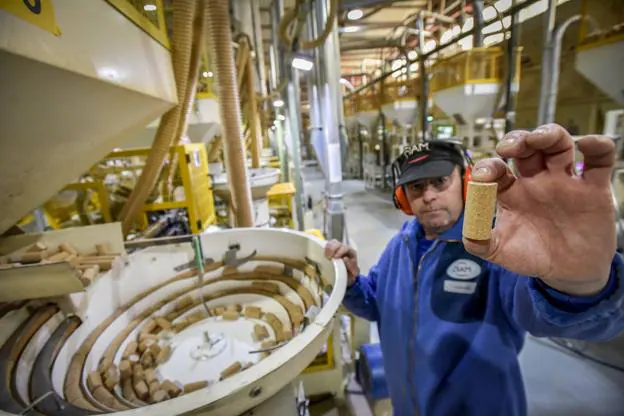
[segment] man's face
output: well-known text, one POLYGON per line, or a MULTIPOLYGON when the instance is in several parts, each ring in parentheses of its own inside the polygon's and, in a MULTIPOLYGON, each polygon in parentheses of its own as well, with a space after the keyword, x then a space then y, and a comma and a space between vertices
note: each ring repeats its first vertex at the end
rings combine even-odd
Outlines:
POLYGON ((405 191, 413 212, 425 230, 429 234, 438 234, 450 228, 459 218, 463 209, 463 186, 458 166, 457 166, 449 176, 438 178, 421 180, 409 183, 405 185, 405 191))

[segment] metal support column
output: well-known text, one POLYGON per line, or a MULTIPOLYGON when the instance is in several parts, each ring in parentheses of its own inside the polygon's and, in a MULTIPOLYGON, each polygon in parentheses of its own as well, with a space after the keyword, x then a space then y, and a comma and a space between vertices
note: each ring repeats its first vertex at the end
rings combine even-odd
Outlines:
POLYGON ((484 28, 483 14, 484 0, 474 0, 472 5, 473 9, 473 22, 475 29, 473 40, 473 45, 475 48, 483 46, 483 26, 484 28))
POLYGON ((327 161, 326 190, 325 188, 327 229, 325 231, 328 239, 344 240, 345 232, 344 205, 341 187, 342 177, 342 165, 341 136, 345 133, 341 122, 344 118, 340 85, 340 55, 337 22, 327 22, 328 10, 326 1, 315 1, 315 8, 317 33, 321 33, 326 23, 332 25, 332 31, 325 43, 317 50, 322 62, 315 69, 317 73, 323 124, 323 132, 326 141, 327 161))
MULTIPOLYGON (((504 108, 505 114, 505 134, 515 128, 516 112, 515 106, 516 102, 516 91, 514 91, 514 81, 516 77, 516 71, 517 51, 519 36, 520 25, 518 23, 518 14, 514 12, 511 16, 510 33, 507 50, 507 58, 506 63, 508 67, 505 92, 506 90, 506 99, 504 108)), ((515 0, 512 0, 512 7, 515 6, 515 0)))
POLYGON ((294 168, 295 196, 295 201, 297 220, 297 228, 300 232, 304 230, 303 193, 303 184, 301 172, 301 157, 300 153, 301 141, 301 123, 300 104, 297 92, 299 87, 299 75, 296 68, 291 68, 291 76, 287 88, 287 92, 288 120, 290 128, 290 137, 291 141, 290 145, 294 168))
MULTIPOLYGON (((284 60, 285 52, 279 40, 278 29, 280 20, 284 13, 284 9, 283 0, 272 0, 271 7, 272 44, 271 47, 271 87, 272 91, 276 90, 280 84, 283 77, 287 76, 284 66, 284 60)), ((282 181, 287 182, 290 180, 289 163, 288 153, 285 144, 285 140, 284 123, 279 119, 285 116, 284 108, 274 107, 274 112, 278 121, 275 132, 281 171, 282 181)), ((281 98, 281 93, 278 97, 274 97, 273 102, 281 98)))
POLYGON ((557 0, 548 0, 548 7, 543 16, 544 29, 543 40, 543 46, 541 68, 540 96, 537 123, 538 126, 546 123, 547 100, 549 88, 552 78, 551 78, 553 37, 555 27, 557 0))
POLYGON ((419 32, 419 52, 418 56, 419 60, 419 69, 421 85, 421 91, 419 104, 420 108, 419 110, 421 119, 421 133, 422 131, 421 141, 428 141, 428 132, 429 128, 428 117, 428 104, 429 90, 428 75, 426 67, 426 59, 424 51, 425 39, 425 30, 424 15, 421 13, 416 22, 417 28, 419 32))
POLYGON ((551 58, 550 62, 551 66, 549 71, 550 75, 550 82, 546 94, 546 101, 544 118, 543 123, 555 123, 557 95, 558 95, 558 85, 560 73, 560 66, 563 38, 568 27, 573 23, 580 20, 587 20, 591 22, 593 21, 586 16, 580 15, 576 15, 569 18, 558 27, 557 28, 553 36, 552 43, 551 58))

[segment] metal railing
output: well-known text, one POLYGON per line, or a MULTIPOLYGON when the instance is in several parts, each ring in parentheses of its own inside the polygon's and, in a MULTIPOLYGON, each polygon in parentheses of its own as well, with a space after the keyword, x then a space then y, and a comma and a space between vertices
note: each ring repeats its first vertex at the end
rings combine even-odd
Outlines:
MULTIPOLYGON (((475 48, 458 54, 449 58, 438 61, 433 68, 433 76, 431 80, 431 91, 435 92, 465 84, 496 83, 503 83, 505 75, 504 52, 502 48, 498 47, 490 47, 488 48, 475 48)), ((516 82, 519 81, 520 73, 520 54, 517 54, 516 67, 516 82)))
POLYGON ((405 100, 420 100, 420 82, 419 78, 412 78, 401 81, 395 81, 384 83, 382 85, 382 92, 380 97, 380 101, 382 105, 405 100))
POLYGON ((355 96, 355 110, 357 113, 362 112, 375 111, 380 108, 380 94, 373 89, 369 89, 355 96))
POLYGON ((169 36, 166 22, 164 4, 164 0, 105 0, 111 5, 124 15, 141 29, 166 48, 170 48, 169 36))

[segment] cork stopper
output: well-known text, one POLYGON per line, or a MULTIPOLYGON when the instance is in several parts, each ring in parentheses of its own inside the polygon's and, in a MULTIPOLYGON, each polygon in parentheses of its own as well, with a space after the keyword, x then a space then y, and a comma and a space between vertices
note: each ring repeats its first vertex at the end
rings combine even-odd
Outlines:
POLYGON ((477 240, 487 240, 491 238, 492 225, 495 212, 497 197, 497 183, 484 183, 469 181, 468 185, 465 208, 463 228, 463 236, 470 239, 477 240))

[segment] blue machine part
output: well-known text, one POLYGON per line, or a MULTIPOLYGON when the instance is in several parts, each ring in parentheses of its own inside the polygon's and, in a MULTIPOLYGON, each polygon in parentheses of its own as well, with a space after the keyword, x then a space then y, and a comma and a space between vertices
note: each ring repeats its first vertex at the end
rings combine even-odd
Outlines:
POLYGON ((375 344, 362 344, 359 350, 360 354, 356 371, 356 378, 363 390, 367 398, 372 401, 380 400, 389 398, 389 393, 386 381, 385 374, 382 351, 379 343, 375 344))

